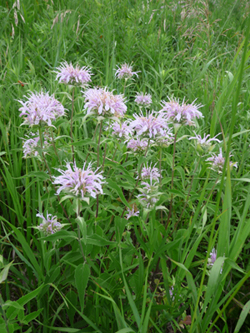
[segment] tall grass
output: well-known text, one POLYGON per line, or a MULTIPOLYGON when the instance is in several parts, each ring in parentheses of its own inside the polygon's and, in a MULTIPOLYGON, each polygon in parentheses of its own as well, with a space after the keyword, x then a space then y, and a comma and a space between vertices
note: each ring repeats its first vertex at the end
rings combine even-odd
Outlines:
POLYGON ((0 5, 0 132, 0 192, 1 250, 0 261, 1 303, 0 332, 142 332, 247 332, 249 325, 249 306, 248 281, 250 273, 249 260, 249 145, 249 5, 247 1, 186 1, 180 2, 139 0, 48 1, 8 0, 0 5), (125 93, 128 108, 127 119, 139 111, 133 100, 138 91, 152 94, 153 103, 152 110, 161 110, 161 101, 173 96, 191 102, 195 100, 203 105, 202 111, 204 118, 198 120, 196 131, 214 136, 219 133, 226 159, 222 174, 216 174, 202 157, 198 157, 195 145, 187 138, 194 135, 191 127, 182 127, 177 134, 176 150, 173 145, 161 150, 154 147, 139 157, 127 151, 126 144, 113 138, 109 130, 92 117, 85 117, 84 100, 80 88, 75 88, 72 140, 70 122, 72 89, 55 81, 55 69, 63 60, 92 68, 92 86, 106 87, 120 94, 125 93), (42 150, 38 148, 39 158, 23 158, 22 142, 29 130, 19 115, 20 101, 31 91, 42 91, 52 92, 68 111, 66 118, 56 122, 55 147, 49 147, 44 160, 42 150), (79 168, 87 161, 100 166, 106 179, 104 190, 105 195, 98 198, 98 208, 95 200, 91 198, 90 203, 56 196, 47 167, 54 176, 58 167, 63 168, 66 160, 72 160, 72 146, 79 168), (159 167, 160 160, 162 173, 157 208, 144 210, 136 196, 140 193, 137 178, 143 165, 151 162, 159 167), (62 230, 47 237, 34 228, 39 224, 37 211, 53 213, 65 225, 62 230), (132 65, 140 78, 125 82, 126 86, 115 77, 117 66, 125 62, 132 65), (124 212, 134 204, 140 209, 139 217, 124 219, 124 212), (217 248, 217 259, 212 268, 208 266, 212 248, 217 248), (238 163, 238 168, 230 171, 230 159, 238 163))

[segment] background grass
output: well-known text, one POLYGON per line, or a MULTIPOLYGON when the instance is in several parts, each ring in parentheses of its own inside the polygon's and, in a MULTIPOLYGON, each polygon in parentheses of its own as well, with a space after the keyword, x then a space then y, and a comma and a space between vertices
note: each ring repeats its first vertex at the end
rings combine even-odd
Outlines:
MULTIPOLYGON (((9 319, 9 330, 42 332, 63 331, 71 332, 110 331, 129 332, 130 327, 137 332, 176 331, 201 332, 211 324, 220 313, 215 332, 234 332, 242 306, 248 314, 249 283, 242 280, 249 270, 249 184, 249 49, 246 39, 249 10, 249 1, 165 1, 93 0, 51 1, 5 0, 0 7, 0 132, 0 182, 2 267, 10 276, 1 283, 2 302, 20 300, 18 304, 25 307, 23 313, 15 303, 5 309, 9 319), (54 94, 70 110, 70 91, 56 82, 54 70, 63 60, 92 68, 93 86, 105 86, 122 94, 124 88, 115 78, 115 67, 123 62, 132 63, 134 71, 140 71, 138 80, 133 81, 126 89, 128 116, 136 110, 133 101, 137 90, 152 94, 154 110, 159 110, 161 101, 172 95, 177 98, 202 103, 204 119, 200 121, 200 131, 213 135, 223 131, 225 145, 238 163, 238 169, 218 184, 214 175, 206 174, 204 165, 198 168, 198 176, 191 180, 197 162, 194 148, 184 140, 178 143, 176 154, 177 161, 175 189, 181 195, 175 198, 173 219, 170 232, 165 234, 156 211, 149 216, 150 224, 137 226, 132 237, 135 241, 131 244, 128 236, 124 249, 121 244, 126 221, 118 219, 116 212, 120 212, 121 206, 111 203, 96 225, 90 211, 82 212, 83 216, 97 234, 105 239, 103 246, 107 246, 114 231, 117 249, 98 247, 91 249, 93 258, 99 254, 97 264, 88 261, 92 274, 88 275, 88 267, 80 265, 81 256, 77 251, 78 243, 71 245, 63 240, 59 249, 49 242, 39 241, 31 227, 37 224, 36 212, 49 210, 56 205, 53 191, 46 193, 47 175, 40 163, 32 159, 23 160, 22 141, 27 131, 19 115, 20 101, 30 91, 46 90, 54 94), (220 256, 225 254, 228 259, 221 278, 218 274, 220 266, 214 268, 216 279, 209 282, 199 265, 204 264, 209 246, 214 246, 218 235, 220 256), (172 284, 176 280, 175 294, 184 298, 171 303, 168 291, 172 284), (179 221, 179 217, 190 186, 191 190, 187 208, 179 221), (233 290, 237 291, 225 311, 220 314, 227 299, 233 290), (181 323, 190 313, 193 320, 192 327, 181 323), (78 299, 80 282, 84 280, 84 287, 81 291, 83 299, 78 299), (222 289, 216 293, 214 287, 218 282, 222 289), (158 268, 160 275, 152 275, 158 268), (6 265, 14 260, 13 264, 5 269, 6 265), (230 128, 233 116, 235 125, 230 128), (34 317, 23 318, 33 313, 34 317)), ((92 138, 95 125, 90 121, 83 125, 81 118, 84 101, 79 90, 76 94, 75 138, 92 138)), ((173 150, 171 146, 163 155, 164 170, 171 167, 173 150)), ((116 181, 121 170, 110 163, 110 178, 116 181)), ((76 149, 79 162, 85 159, 87 150, 86 146, 76 149)), ((65 139, 58 146, 60 160, 65 159, 63 147, 67 144, 65 139)), ((69 134, 69 125, 59 124, 60 135, 69 134)), ((250 320, 247 316, 241 332, 247 332, 250 320)), ((162 197, 162 204, 168 207, 169 193, 162 197)), ((122 147, 116 161, 124 163, 122 147)), ((51 152, 50 167, 58 166, 51 152)), ((88 244, 92 246, 101 241, 90 239, 88 244)), ((118 193, 110 187, 110 198, 118 193)), ((149 156, 158 160, 158 151, 149 156)), ((123 165, 131 172, 135 166, 123 165)), ((109 141, 110 159, 113 147, 109 141)), ((193 134, 189 129, 180 134, 193 134)), ((64 215, 58 206, 59 217, 64 215)), ((170 184, 167 175, 164 183, 170 184)), ((124 189, 130 191, 131 184, 124 189)))

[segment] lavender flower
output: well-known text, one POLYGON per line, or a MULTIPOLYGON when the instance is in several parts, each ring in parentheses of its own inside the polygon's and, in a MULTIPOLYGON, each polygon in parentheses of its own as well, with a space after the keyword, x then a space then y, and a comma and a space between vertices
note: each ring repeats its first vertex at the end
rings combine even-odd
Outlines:
POLYGON ((141 202, 142 204, 146 206, 146 208, 150 209, 154 207, 156 203, 159 199, 158 186, 154 184, 153 185, 153 180, 154 179, 150 178, 150 184, 145 182, 140 183, 145 187, 139 189, 142 194, 138 195, 137 197, 141 202))
POLYGON ((23 124, 28 124, 31 126, 36 125, 40 125, 45 124, 52 127, 52 121, 59 117, 64 115, 64 108, 62 104, 54 98, 54 95, 51 96, 47 93, 39 92, 41 93, 35 93, 31 92, 29 96, 24 96, 27 98, 27 102, 19 101, 23 106, 19 109, 21 112, 20 117, 22 116, 26 117, 23 124))
POLYGON ((115 76, 120 79, 128 79, 132 77, 134 75, 136 75, 138 78, 138 72, 133 72, 132 70, 132 66, 125 63, 126 64, 122 64, 120 68, 118 66, 117 72, 116 70, 115 76))
MULTIPOLYGON (((210 253, 210 257, 208 259, 207 267, 210 268, 213 266, 217 258, 217 252, 214 247, 210 253)), ((221 266, 220 274, 222 274, 223 269, 221 266)))
POLYGON ((43 220, 43 221, 37 228, 41 231, 42 231, 47 235, 53 234, 58 231, 61 230, 62 226, 58 221, 57 223, 57 218, 56 216, 52 216, 52 214, 48 214, 48 211, 46 219, 41 213, 39 213, 35 216, 42 218, 43 220))
POLYGON ((128 141, 127 146, 128 149, 132 149, 135 152, 142 152, 146 150, 148 146, 148 140, 144 139, 140 140, 142 139, 136 138, 138 139, 130 139, 132 140, 128 141))
POLYGON ((174 135, 171 131, 171 129, 166 129, 168 130, 162 130, 164 131, 160 134, 156 135, 155 140, 155 145, 159 145, 162 146, 167 147, 174 142, 174 135))
POLYGON ((91 163, 85 170, 85 162, 82 169, 78 168, 77 167, 75 162, 72 169, 71 163, 67 162, 66 165, 67 168, 66 171, 59 169, 57 170, 62 174, 59 176, 54 178, 54 184, 61 185, 58 189, 56 194, 60 194, 61 191, 63 191, 71 193, 75 196, 79 197, 83 200, 86 200, 86 197, 89 196, 96 198, 96 194, 103 194, 102 185, 104 183, 103 180, 104 179, 101 173, 97 173, 98 168, 94 173, 91 169, 91 163))
POLYGON ((107 116, 123 116, 127 109, 123 95, 113 95, 112 92, 107 91, 107 88, 101 89, 103 88, 94 88, 92 89, 88 89, 85 93, 84 91, 85 103, 86 101, 84 108, 87 109, 87 114, 91 113, 92 111, 97 112, 98 115, 107 116))
POLYGON ((202 113, 198 110, 202 105, 195 105, 194 102, 190 104, 185 104, 184 99, 182 105, 179 104, 179 101, 175 100, 171 100, 169 97, 169 102, 163 101, 162 107, 164 108, 159 111, 166 115, 167 119, 172 121, 175 123, 190 125, 196 125, 193 121, 194 118, 203 118, 203 117, 202 113))
POLYGON ((171 299, 174 301, 175 297, 174 296, 174 286, 171 286, 169 289, 169 294, 171 299))
POLYGON ((85 67, 80 68, 77 64, 76 67, 73 67, 72 63, 68 64, 65 60, 65 62, 61 64, 61 66, 57 68, 58 71, 56 72, 57 74, 56 80, 59 80, 59 83, 82 85, 86 85, 91 81, 91 77, 92 73, 91 73, 89 68, 85 67))
MULTIPOLYGON (((41 145, 39 145, 40 137, 39 138, 39 133, 33 134, 35 133, 30 133, 31 136, 32 137, 27 140, 23 142, 23 148, 24 158, 33 157, 37 157, 38 155, 38 149, 37 151, 38 146, 41 147, 41 145)), ((50 137, 45 133, 44 136, 43 145, 43 149, 45 149, 49 144, 50 137)))
POLYGON ((38 137, 34 137, 27 140, 23 142, 23 150, 24 158, 32 157, 35 156, 35 157, 39 155, 38 154, 37 148, 39 140, 39 135, 38 137))
POLYGON ((217 141, 218 143, 222 142, 220 140, 216 138, 217 136, 221 134, 221 133, 218 134, 214 137, 209 139, 210 134, 206 135, 204 133, 204 137, 203 138, 195 133, 196 136, 194 137, 190 137, 189 140, 191 140, 193 139, 197 141, 197 144, 202 150, 207 151, 208 151, 211 146, 211 142, 213 141, 217 141))
POLYGON ((126 218, 127 220, 132 217, 135 216, 139 216, 139 212, 137 209, 135 212, 135 208, 133 205, 132 209, 128 209, 128 214, 127 212, 126 218))
POLYGON ((141 175, 141 179, 145 180, 146 179, 150 179, 159 181, 160 176, 159 169, 154 166, 153 167, 146 165, 148 166, 144 166, 142 169, 141 175))
POLYGON ((128 125, 128 122, 126 121, 122 123, 114 122, 112 125, 112 134, 118 136, 120 138, 128 138, 129 135, 132 134, 132 130, 131 129, 128 125))
POLYGON ((149 113, 145 117, 142 112, 139 115, 135 114, 133 115, 135 119, 135 120, 130 123, 130 127, 136 131, 138 136, 139 135, 147 135, 151 138, 156 136, 158 134, 162 135, 165 134, 164 130, 168 130, 168 125, 166 119, 165 119, 163 114, 156 114, 155 112, 149 113))
POLYGON ((145 106, 147 106, 151 104, 152 103, 152 99, 150 94, 137 93, 137 95, 135 99, 135 102, 140 105, 145 106))
MULTIPOLYGON (((222 154, 222 150, 220 147, 220 153, 217 155, 214 154, 213 156, 205 160, 211 162, 212 162, 211 165, 212 169, 217 172, 220 173, 222 173, 225 161, 225 159, 222 154)), ((230 161, 229 163, 230 165, 231 170, 233 167, 237 168, 237 162, 234 163, 230 161)), ((233 155, 229 155, 230 158, 233 155)))
POLYGON ((214 247, 210 253, 210 258, 208 258, 208 266, 211 267, 213 266, 217 258, 217 252, 214 247))

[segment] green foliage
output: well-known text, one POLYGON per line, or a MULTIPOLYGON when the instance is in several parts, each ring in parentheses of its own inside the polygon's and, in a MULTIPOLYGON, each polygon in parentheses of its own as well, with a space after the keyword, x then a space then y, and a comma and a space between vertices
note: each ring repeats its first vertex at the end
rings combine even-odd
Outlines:
POLYGON ((8 1, 0 4, 0 186, 1 253, 0 258, 0 332, 8 332, 139 332, 211 332, 246 332, 250 324, 248 282, 250 272, 249 251, 250 218, 249 157, 249 56, 249 5, 247 1, 168 1, 126 0, 8 1), (126 96, 128 109, 125 119, 140 111, 133 101, 137 91, 151 93, 153 102, 152 110, 161 110, 161 102, 172 96, 190 102, 196 100, 203 105, 202 111, 204 118, 197 121, 197 133, 210 133, 211 137, 221 132, 226 160, 222 174, 215 173, 189 137, 194 135, 190 127, 184 126, 177 131, 176 146, 158 148, 154 146, 141 156, 128 151, 124 142, 113 137, 108 123, 102 126, 102 121, 86 115, 81 89, 75 88, 73 126, 71 136, 70 117, 72 102, 72 89, 55 81, 55 69, 63 60, 92 68, 92 86, 104 87, 126 96), (54 136, 44 158, 43 150, 39 148, 37 157, 23 159, 22 142, 28 132, 19 115, 20 101, 31 91, 42 91, 52 92, 68 111, 66 117, 55 122, 54 136), (52 184, 52 177, 58 175, 57 168, 64 168, 66 161, 72 161, 72 148, 79 169, 86 163, 98 164, 105 178, 104 195, 78 202, 71 193, 55 195, 56 189, 52 184), (139 204, 141 166, 151 162, 161 169, 162 175, 155 195, 159 199, 154 210, 139 204), (61 230, 48 236, 38 230, 37 211, 55 215, 63 226, 61 230), (140 77, 123 83, 114 77, 117 66, 125 63, 131 64, 140 77), (217 248, 217 258, 213 266, 208 266, 212 248, 217 248), (139 215, 126 220, 126 212, 132 208, 140 211, 139 215), (230 170, 231 153, 234 162, 238 161, 238 170, 230 170))

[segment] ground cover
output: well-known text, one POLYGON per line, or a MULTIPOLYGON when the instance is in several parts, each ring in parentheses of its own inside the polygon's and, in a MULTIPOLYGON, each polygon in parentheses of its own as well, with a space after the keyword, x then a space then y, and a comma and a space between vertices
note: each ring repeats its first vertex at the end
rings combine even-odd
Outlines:
POLYGON ((249 328, 249 224, 249 61, 249 5, 247 1, 128 1, 97 0, 75 1, 7 1, 0 4, 1 32, 0 51, 0 149, 1 253, 0 257, 1 307, 0 327, 2 332, 246 332, 249 328))

